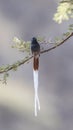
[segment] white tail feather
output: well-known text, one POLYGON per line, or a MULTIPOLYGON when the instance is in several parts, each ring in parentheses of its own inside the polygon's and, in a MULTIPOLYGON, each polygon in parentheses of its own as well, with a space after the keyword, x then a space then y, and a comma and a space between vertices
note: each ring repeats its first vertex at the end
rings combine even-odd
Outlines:
POLYGON ((35 95, 35 101, 34 99, 35 103, 35 116, 37 116, 37 109, 40 110, 40 104, 38 94, 38 70, 33 70, 34 85, 35 95))

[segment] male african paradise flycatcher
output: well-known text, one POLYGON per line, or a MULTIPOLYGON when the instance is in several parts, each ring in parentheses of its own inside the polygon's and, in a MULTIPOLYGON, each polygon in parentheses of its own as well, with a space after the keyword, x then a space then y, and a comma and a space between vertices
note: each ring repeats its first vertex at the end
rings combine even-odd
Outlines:
POLYGON ((40 46, 36 38, 34 37, 33 36, 31 43, 31 51, 33 55, 33 74, 34 82, 35 96, 35 101, 34 99, 35 103, 35 116, 37 116, 37 109, 40 110, 40 104, 38 94, 38 76, 39 62, 40 50, 40 46))

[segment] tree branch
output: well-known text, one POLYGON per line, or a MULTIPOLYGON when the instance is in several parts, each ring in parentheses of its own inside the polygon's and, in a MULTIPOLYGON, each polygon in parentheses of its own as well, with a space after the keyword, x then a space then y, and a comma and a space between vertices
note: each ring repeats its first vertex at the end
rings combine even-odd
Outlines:
POLYGON ((50 48, 49 48, 45 50, 41 51, 41 53, 44 53, 52 50, 56 48, 61 45, 73 36, 73 31, 69 36, 65 37, 67 38, 65 39, 59 43, 50 48))
MULTIPOLYGON (((7 72, 11 70, 16 70, 16 68, 22 65, 27 62, 31 59, 32 59, 33 56, 30 56, 26 57, 22 60, 20 61, 15 62, 17 63, 10 65, 5 66, 7 67, 4 66, 5 67, 1 66, 3 67, 0 67, 0 74, 7 72)), ((49 48, 42 51, 41 50, 41 54, 48 52, 56 48, 64 43, 73 36, 73 31, 71 34, 67 36, 64 40, 59 43, 54 45, 54 46, 49 48)))

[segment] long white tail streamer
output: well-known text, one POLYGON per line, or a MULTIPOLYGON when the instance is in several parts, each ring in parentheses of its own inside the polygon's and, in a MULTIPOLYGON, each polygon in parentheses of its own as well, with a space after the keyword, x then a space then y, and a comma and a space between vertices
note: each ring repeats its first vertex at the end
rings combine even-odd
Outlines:
POLYGON ((35 104, 35 108, 34 113, 35 111, 35 116, 37 116, 37 110, 40 110, 40 104, 38 94, 38 70, 33 70, 34 85, 35 95, 34 100, 35 104))

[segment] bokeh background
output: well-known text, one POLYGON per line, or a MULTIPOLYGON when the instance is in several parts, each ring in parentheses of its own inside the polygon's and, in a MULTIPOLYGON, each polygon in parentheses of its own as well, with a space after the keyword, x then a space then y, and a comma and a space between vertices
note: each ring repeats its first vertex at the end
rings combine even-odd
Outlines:
MULTIPOLYGON (((40 58, 39 89, 39 95, 41 106, 41 111, 39 112, 37 117, 34 116, 34 93, 33 82, 32 63, 32 59, 29 64, 25 64, 19 67, 17 71, 16 72, 10 71, 10 77, 8 78, 7 85, 1 84, 0 82, 0 130, 55 130, 72 130, 73 128, 73 40, 72 38, 69 40, 63 45, 50 52, 41 55, 40 58)), ((45 37, 46 40, 53 39, 57 36, 61 36, 62 34, 63 33, 67 31, 68 27, 69 24, 73 22, 72 20, 63 22, 63 23, 59 25, 53 21, 53 16, 56 11, 56 10, 59 0, 0 0, 0 65, 11 64, 15 62, 16 61, 20 60, 25 57, 24 53, 21 53, 15 49, 10 48, 13 44, 13 38, 16 36, 21 39, 26 40, 31 40, 32 36, 41 37, 45 37)))

